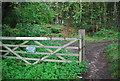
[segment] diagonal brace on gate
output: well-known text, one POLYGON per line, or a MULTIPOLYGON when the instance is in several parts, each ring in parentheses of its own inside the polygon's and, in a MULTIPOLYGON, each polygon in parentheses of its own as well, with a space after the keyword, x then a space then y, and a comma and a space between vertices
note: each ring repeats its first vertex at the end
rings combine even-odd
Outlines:
MULTIPOLYGON (((37 41, 34 41, 34 42, 43 47, 51 53, 54 52, 48 48, 45 48, 44 45, 37 41)), ((67 60, 66 59, 58 55, 55 55, 58 57, 63 60, 67 60)))
MULTIPOLYGON (((24 42, 19 45, 23 45, 29 42, 30 41, 24 41, 24 42)), ((14 51, 20 47, 16 47, 12 49, 14 51)), ((6 56, 11 52, 8 52, 3 55, 6 56)))
POLYGON ((64 48, 77 41, 79 39, 75 39, 77 40, 74 40, 70 42, 59 48, 53 52, 48 55, 43 57, 32 64, 34 65, 39 62, 47 58, 52 55, 53 55, 57 52, 61 50, 63 48, 64 48))
POLYGON ((13 50, 8 47, 4 45, 3 45, 5 48, 15 55, 26 63, 28 64, 32 64, 30 63, 18 54, 13 51, 13 50))

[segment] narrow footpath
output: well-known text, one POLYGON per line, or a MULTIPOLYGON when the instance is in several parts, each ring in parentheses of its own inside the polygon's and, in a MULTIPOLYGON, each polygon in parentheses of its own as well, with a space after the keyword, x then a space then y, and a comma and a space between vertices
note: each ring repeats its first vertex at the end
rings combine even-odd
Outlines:
MULTIPOLYGON (((114 42, 118 42, 116 41, 105 41, 103 42, 86 42, 85 47, 85 60, 88 62, 89 66, 87 73, 83 75, 83 78, 86 79, 112 79, 111 75, 108 70, 109 64, 110 63, 107 63, 105 55, 107 54, 104 53, 105 51, 106 46, 113 43, 114 42)), ((69 51, 76 53, 78 53, 78 51, 73 49, 69 49, 69 51)), ((59 43, 63 45, 67 43, 68 42, 56 42, 54 43, 59 43)), ((70 45, 71 46, 78 46, 78 43, 72 43, 74 44, 70 45)))

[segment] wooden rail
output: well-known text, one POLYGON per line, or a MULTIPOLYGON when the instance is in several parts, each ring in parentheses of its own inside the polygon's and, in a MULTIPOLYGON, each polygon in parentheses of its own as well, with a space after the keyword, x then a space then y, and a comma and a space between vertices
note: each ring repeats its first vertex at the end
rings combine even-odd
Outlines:
POLYGON ((62 38, 58 37, 60 38, 56 37, 0 37, 1 40, 76 40, 78 38, 64 38, 60 37, 62 38))
MULTIPOLYGON (((47 48, 60 48, 62 46, 42 46, 30 45, 15 45, 3 44, 4 45, 1 44, 0 46, 4 46, 3 45, 10 47, 22 47, 33 46, 37 48, 44 48, 42 47, 47 48)), ((78 49, 78 47, 66 47, 66 49, 78 49)))
MULTIPOLYGON (((28 60, 39 60, 43 61, 56 62, 68 62, 69 63, 74 61, 68 60, 61 60, 49 59, 42 60, 38 58, 27 58, 23 57, 23 59, 28 60)), ((11 56, 7 56, 5 57, 12 58, 20 59, 21 58, 11 56)), ((80 61, 75 61, 78 62, 80 61)), ((3 57, 4 57, 4 56, 3 55, 3 57)))
MULTIPOLYGON (((14 51, 15 53, 28 54, 38 54, 45 55, 49 55, 51 53, 39 52, 34 53, 30 53, 23 51, 14 51)), ((62 53, 64 54, 60 53, 56 53, 55 55, 56 55, 69 56, 79 56, 79 54, 68 54, 62 53)), ((0 52, 10 52, 7 50, 0 50, 0 52)))
POLYGON ((3 47, 7 49, 5 50, 0 50, 0 52, 5 52, 5 54, 1 56, 3 57, 14 58, 23 60, 26 64, 31 64, 33 65, 38 63, 42 61, 57 62, 69 62, 67 63, 73 62, 72 60, 68 60, 63 57, 64 56, 77 56, 78 58, 76 62, 78 62, 80 64, 83 59, 84 61, 84 54, 85 52, 83 46, 84 48, 85 42, 84 40, 85 36, 85 30, 81 29, 83 30, 79 30, 78 35, 78 37, 76 38, 66 38, 50 37, 0 37, 0 38, 2 41, 0 42, 0 46, 4 46, 3 47), (62 46, 48 46, 44 45, 37 40, 71 40, 70 42, 62 46), (17 51, 18 48, 23 47, 27 47, 29 46, 33 46, 37 48, 45 48, 48 52, 49 53, 45 52, 39 52, 31 53, 24 51, 17 51), (63 48, 68 49, 76 49, 78 50, 78 54, 74 54, 72 53, 73 54, 60 53, 56 53, 58 52, 62 49, 65 49, 63 48), (23 57, 19 54, 35 54, 45 55, 47 56, 43 56, 42 58, 29 58, 23 57), (17 44, 13 45, 15 44, 4 44, 1 42, 5 40, 12 40, 10 41, 14 40, 18 41, 21 40, 25 40, 24 42, 18 45, 19 44, 15 45, 17 44), (47 58, 52 55, 55 55, 60 59, 62 60, 48 59, 47 58), (76 42, 77 40, 79 44, 78 47, 74 47, 70 46, 72 44, 76 42), (38 45, 24 45, 26 44, 30 41, 32 41, 36 44, 38 45), (37 60, 33 63, 31 63, 26 60, 37 60), (8 55, 11 53, 13 53, 16 57, 8 55), (55 49, 57 50, 53 51, 49 48, 57 48, 55 49), (15 47, 13 49, 9 48, 11 47, 15 47))

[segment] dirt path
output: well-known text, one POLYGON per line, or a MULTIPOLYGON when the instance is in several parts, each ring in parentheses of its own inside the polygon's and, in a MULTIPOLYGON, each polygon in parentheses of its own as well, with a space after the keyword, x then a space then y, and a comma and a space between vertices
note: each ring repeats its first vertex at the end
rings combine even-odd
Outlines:
MULTIPOLYGON (((86 79, 112 79, 111 75, 108 71, 109 64, 106 62, 105 55, 104 51, 106 46, 113 43, 114 42, 118 42, 116 41, 107 41, 103 42, 86 42, 85 51, 85 60, 88 62, 89 66, 87 73, 83 75, 83 78, 86 79)), ((69 51, 77 53, 79 51, 75 50, 69 50, 69 51)), ((56 42, 54 43, 66 44, 66 42, 56 42)), ((77 45, 79 44, 75 43, 70 46, 79 46, 77 45)))

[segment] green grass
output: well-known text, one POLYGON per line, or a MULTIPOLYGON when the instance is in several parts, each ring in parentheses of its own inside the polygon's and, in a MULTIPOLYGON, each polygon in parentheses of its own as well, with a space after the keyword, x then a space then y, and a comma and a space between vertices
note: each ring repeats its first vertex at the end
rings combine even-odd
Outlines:
POLYGON ((106 50, 107 54, 108 52, 107 59, 110 64, 109 71, 111 72, 112 76, 112 77, 117 78, 119 77, 120 79, 120 76, 118 75, 120 72, 120 70, 118 69, 120 69, 118 65, 120 65, 119 58, 120 60, 120 54, 118 50, 118 46, 120 46, 120 45, 117 44, 119 43, 112 43, 114 44, 109 44, 111 45, 107 46, 106 50))
POLYGON ((55 27, 64 27, 64 25, 55 25, 55 27))
MULTIPOLYGON (((64 63, 48 62, 40 62, 39 64, 33 65, 24 65, 24 62, 20 60, 12 59, 8 58, 4 58, 2 62, 2 74, 3 74, 2 78, 5 79, 78 79, 77 74, 80 74, 86 72, 86 62, 82 62, 79 66, 78 63, 74 62, 70 63, 64 63)), ((26 57, 39 58, 43 56, 43 55, 27 54, 22 54, 20 55, 26 57)), ((60 44, 55 43, 53 44, 52 42, 48 41, 41 41, 41 43, 47 45, 60 46, 60 44)), ((64 57, 68 60, 77 60, 77 57, 63 56, 64 57)), ((69 52, 64 49, 63 49, 58 53, 71 53, 69 52)), ((44 49, 42 49, 38 48, 37 51, 39 51, 48 52, 44 49)), ((60 59, 58 58, 57 57, 53 55, 54 56, 52 56, 48 58, 55 59, 60 59)), ((33 42, 29 42, 28 44, 34 44, 33 42)), ((25 48, 21 49, 18 50, 25 50, 25 48)), ((54 50, 56 49, 52 49, 50 50, 54 50)), ((34 61, 30 61, 28 62, 32 62, 34 61)))
POLYGON ((95 37, 86 36, 85 41, 90 42, 96 41, 100 41, 111 40, 119 40, 116 38, 109 37, 111 38, 107 37, 101 37, 93 36, 95 37))
POLYGON ((96 32, 91 36, 86 36, 85 40, 88 41, 97 41, 110 40, 118 40, 119 38, 120 33, 118 31, 110 30, 102 28, 102 29, 99 30, 101 31, 96 32))

